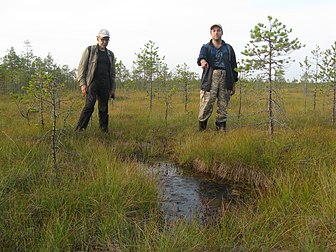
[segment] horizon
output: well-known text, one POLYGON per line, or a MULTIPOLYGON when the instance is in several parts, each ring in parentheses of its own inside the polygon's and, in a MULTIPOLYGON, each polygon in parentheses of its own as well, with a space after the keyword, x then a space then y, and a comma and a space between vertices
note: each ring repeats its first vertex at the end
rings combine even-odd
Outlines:
POLYGON ((24 51, 24 41, 28 40, 31 45, 34 55, 45 59, 49 52, 58 65, 68 65, 70 69, 76 69, 83 51, 88 46, 96 43, 96 33, 102 28, 109 30, 111 38, 108 48, 113 51, 117 59, 122 61, 129 71, 136 56, 148 41, 152 40, 158 48, 159 56, 165 56, 165 62, 171 70, 179 64, 186 63, 190 71, 200 74, 202 69, 195 63, 201 46, 210 40, 209 27, 215 23, 221 23, 223 27, 223 40, 233 46, 238 61, 244 57, 241 53, 250 40, 250 30, 259 23, 268 24, 267 15, 277 19, 292 31, 289 35, 290 40, 297 38, 306 47, 294 52, 289 56, 296 61, 290 65, 285 75, 286 80, 300 79, 302 72, 299 66, 306 56, 311 57, 311 52, 318 46, 324 51, 330 48, 336 38, 336 30, 329 28, 331 24, 336 22, 336 16, 332 13, 336 8, 336 3, 330 0, 318 1, 285 1, 274 3, 264 0, 251 1, 245 0, 240 0, 233 3, 222 3, 216 4, 216 11, 205 12, 204 2, 187 0, 182 2, 175 0, 158 4, 156 0, 148 0, 134 3, 130 0, 114 3, 106 1, 101 3, 106 10, 111 10, 110 15, 102 16, 100 11, 93 12, 89 1, 53 2, 38 0, 20 3, 20 0, 15 0, 0 4, 4 13, 0 18, 3 24, 10 22, 10 26, 4 25, 0 28, 1 34, 5 34, 0 43, 0 58, 4 56, 12 46, 18 55, 24 51), (233 10, 219 13, 218 9, 233 10))

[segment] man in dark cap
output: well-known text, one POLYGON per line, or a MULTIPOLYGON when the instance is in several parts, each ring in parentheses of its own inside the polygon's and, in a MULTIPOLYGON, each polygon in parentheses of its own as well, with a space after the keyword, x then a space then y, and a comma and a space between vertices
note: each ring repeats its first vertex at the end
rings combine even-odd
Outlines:
POLYGON ((235 54, 232 46, 226 43, 222 40, 223 30, 221 24, 215 24, 210 27, 211 39, 209 43, 203 45, 196 63, 203 69, 200 94, 200 107, 198 119, 199 119, 199 130, 203 131, 206 129, 208 120, 212 113, 215 101, 217 100, 217 106, 216 129, 222 131, 226 131, 227 121, 227 107, 230 100, 230 96, 235 93, 235 84, 238 80, 238 73, 236 70, 237 66, 235 54))

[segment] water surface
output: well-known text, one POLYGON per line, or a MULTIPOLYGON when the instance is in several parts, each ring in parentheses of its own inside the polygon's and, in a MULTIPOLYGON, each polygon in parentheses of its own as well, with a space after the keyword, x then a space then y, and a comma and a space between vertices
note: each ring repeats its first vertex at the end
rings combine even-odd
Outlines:
POLYGON ((158 162, 151 166, 152 172, 156 175, 160 187, 161 201, 161 208, 166 220, 172 220, 180 218, 188 219, 197 218, 204 221, 215 218, 222 209, 224 203, 229 201, 229 196, 230 188, 226 185, 218 182, 202 173, 198 173, 192 170, 184 169, 178 167, 172 163, 166 162, 158 162))

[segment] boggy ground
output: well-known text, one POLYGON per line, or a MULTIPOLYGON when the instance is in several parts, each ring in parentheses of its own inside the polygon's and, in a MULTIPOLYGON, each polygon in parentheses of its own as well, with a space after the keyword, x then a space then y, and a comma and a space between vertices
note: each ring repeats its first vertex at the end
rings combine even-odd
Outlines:
MULTIPOLYGON (((232 99, 228 132, 223 134, 213 131, 213 118, 209 123, 209 129, 201 134, 197 129, 197 93, 191 96, 188 112, 184 111, 180 96, 176 96, 173 101, 173 109, 168 116, 168 126, 164 120, 164 109, 159 97, 155 100, 153 112, 149 112, 145 93, 132 91, 119 94, 119 98, 111 106, 110 116, 111 126, 109 135, 99 132, 95 116, 86 132, 74 133, 73 129, 83 101, 78 100, 67 120, 66 129, 62 132, 58 153, 58 165, 56 170, 52 167, 48 128, 41 131, 36 115, 29 127, 19 115, 13 102, 7 97, 1 97, 0 107, 1 117, 0 125, 2 140, 0 146, 1 199, 0 244, 2 250, 63 250, 148 251, 235 251, 286 250, 335 251, 336 177, 335 157, 336 135, 327 107, 317 107, 318 111, 304 110, 300 86, 281 90, 286 100, 286 128, 277 127, 274 136, 269 136, 266 127, 260 124, 265 118, 257 115, 236 118, 237 100, 232 99), (215 225, 203 225, 198 221, 187 221, 179 220, 173 223, 163 220, 160 212, 157 182, 138 172, 138 160, 146 162, 158 158, 165 158, 185 167, 196 168, 217 176, 237 187, 249 191, 248 203, 235 207, 224 208, 215 225)), ((254 102, 256 98, 251 95, 244 98, 243 115, 252 115, 257 106, 254 102)), ((261 95, 263 90, 256 90, 253 95, 261 95)))

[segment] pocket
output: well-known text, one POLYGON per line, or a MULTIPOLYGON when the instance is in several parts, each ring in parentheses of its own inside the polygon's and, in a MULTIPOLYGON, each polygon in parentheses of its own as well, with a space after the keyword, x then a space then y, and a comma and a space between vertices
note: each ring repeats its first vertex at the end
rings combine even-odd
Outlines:
POLYGON ((205 93, 205 91, 201 90, 200 91, 200 101, 203 102, 205 98, 204 99, 205 93))
POLYGON ((207 101, 208 100, 210 96, 210 92, 202 90, 200 92, 200 101, 203 102, 207 101))

